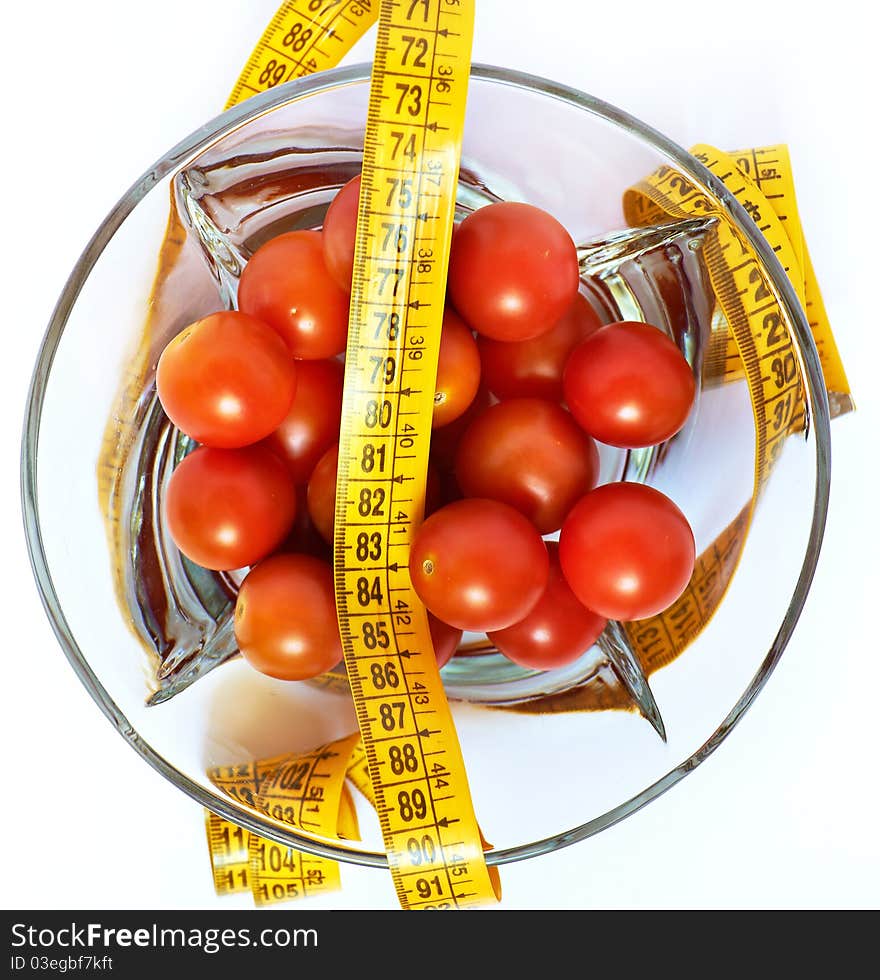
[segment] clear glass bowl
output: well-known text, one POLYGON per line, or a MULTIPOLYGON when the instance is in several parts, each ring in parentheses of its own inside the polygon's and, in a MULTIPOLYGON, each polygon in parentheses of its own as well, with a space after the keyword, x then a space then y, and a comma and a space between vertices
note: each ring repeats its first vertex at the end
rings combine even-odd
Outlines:
MULTIPOLYGON (((222 795, 206 777, 209 767, 313 747, 357 728, 349 698, 329 688, 279 682, 258 675, 232 655, 226 616, 236 577, 202 579, 148 521, 168 474, 188 446, 157 412, 152 381, 157 357, 167 339, 199 315, 233 304, 240 265, 263 240, 288 228, 317 226, 336 189, 360 168, 370 66, 354 66, 283 85, 221 115, 164 155, 122 198, 88 244, 58 302, 36 366, 26 417, 22 476, 25 520, 33 567, 47 612, 67 657, 100 708, 142 757, 194 799, 230 820, 279 843, 361 864, 385 866, 377 820, 362 815, 363 846, 299 833, 222 795), (127 552, 108 547, 107 486, 115 488, 118 524, 108 532, 129 544, 127 552), (164 248, 161 283, 155 286, 157 259, 167 232, 170 201, 178 245, 164 248), (126 599, 152 610, 134 626, 117 599, 119 581, 126 599), (114 466, 120 444, 135 461, 120 478, 114 466), (143 634, 151 636, 159 654, 145 654, 143 634)), ((682 779, 720 744, 758 693, 784 650, 807 595, 821 544, 829 490, 828 404, 808 323, 775 256, 742 207, 697 160, 647 126, 584 93, 509 71, 475 65, 472 73, 458 202, 462 212, 496 198, 530 201, 559 217, 580 247, 586 292, 605 317, 645 318, 665 328, 686 354, 700 383, 699 401, 685 430, 661 448, 643 453, 603 452, 603 478, 643 479, 671 495, 692 521, 700 553, 739 515, 752 494, 756 432, 744 381, 720 383, 711 351, 720 324, 699 254, 704 229, 691 223, 627 233, 621 203, 624 190, 663 164, 677 168, 723 210, 756 251, 793 333, 806 392, 804 431, 787 439, 757 509, 737 570, 717 613, 684 653, 650 678, 668 737, 664 743, 637 713, 607 710, 563 711, 565 693, 587 691, 593 708, 627 702, 601 643, 567 669, 543 674, 518 669, 494 654, 456 658, 445 671, 480 824, 496 846, 487 856, 492 865, 523 859, 584 839, 630 814, 682 779)))

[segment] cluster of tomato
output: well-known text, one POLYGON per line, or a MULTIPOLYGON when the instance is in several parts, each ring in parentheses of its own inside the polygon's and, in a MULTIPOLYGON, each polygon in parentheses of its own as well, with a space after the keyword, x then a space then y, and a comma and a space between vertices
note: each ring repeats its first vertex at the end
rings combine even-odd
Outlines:
MULTIPOLYGON (((636 321, 603 325, 580 291, 577 253, 568 232, 551 215, 527 204, 497 203, 470 214, 454 231, 436 385, 426 515, 411 547, 410 570, 415 589, 427 608, 439 665, 451 658, 465 629, 486 633, 509 659, 529 668, 550 669, 574 660, 595 641, 608 619, 640 619, 663 610, 682 593, 694 568, 694 539, 686 518, 666 496, 641 484, 612 483, 597 487, 600 442, 625 449, 655 445, 681 430, 696 394, 691 369, 675 345, 658 329, 636 321)), ((341 402, 359 187, 359 177, 342 187, 328 210, 322 231, 294 231, 271 239, 254 253, 240 277, 237 312, 217 312, 185 328, 164 350, 157 367, 158 396, 171 421, 201 445, 179 464, 165 490, 164 509, 168 530, 180 550, 197 564, 220 571, 252 566, 239 591, 233 624, 242 655, 260 671, 283 679, 304 679, 322 673, 341 659, 331 566, 341 402)))

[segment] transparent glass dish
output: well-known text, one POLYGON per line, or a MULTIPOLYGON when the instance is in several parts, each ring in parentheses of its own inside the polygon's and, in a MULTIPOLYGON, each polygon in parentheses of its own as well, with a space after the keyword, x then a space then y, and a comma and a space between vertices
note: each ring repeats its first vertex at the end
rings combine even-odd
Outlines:
MULTIPOLYGON (((586 293, 605 317, 643 318, 662 326, 680 344, 700 384, 699 400, 685 429, 666 445, 642 454, 603 450, 602 479, 642 479, 671 495, 691 520, 700 554, 738 518, 751 497, 755 458, 755 427, 744 381, 720 384, 710 351, 719 320, 699 257, 704 228, 695 222, 627 232, 621 204, 624 190, 662 165, 675 167, 718 205, 755 249, 790 326, 805 387, 804 428, 786 440, 759 504, 741 558, 719 609, 684 653, 649 678, 665 723, 666 742, 636 713, 596 708, 631 705, 607 656, 608 637, 568 669, 541 674, 519 669, 493 653, 456 657, 445 671, 480 824, 495 846, 486 859, 494 865, 538 855, 595 834, 653 800, 707 758, 744 714, 784 651, 808 592, 821 543, 829 491, 829 410, 815 347, 797 297, 772 251, 740 204, 693 157, 642 123, 583 93, 504 69, 473 67, 458 202, 462 212, 495 199, 525 200, 544 208, 564 223, 579 246, 586 293), (576 711, 564 700, 574 691, 590 694, 576 711)), ((89 242, 58 302, 36 366, 26 417, 22 476, 25 520, 34 572, 49 616, 66 656, 101 709, 141 756, 196 801, 256 833, 286 845, 360 864, 385 866, 377 820, 362 815, 362 846, 298 832, 221 794, 206 776, 210 767, 311 748, 357 728, 349 697, 330 688, 275 681, 252 672, 234 653, 227 616, 236 577, 201 580, 154 527, 149 541, 163 564, 157 587, 176 581, 152 635, 158 652, 152 659, 144 652, 144 622, 134 624, 116 595, 119 576, 97 485, 106 486, 107 434, 148 462, 114 484, 138 504, 123 509, 126 533, 135 542, 186 442, 160 419, 152 383, 156 358, 167 340, 192 319, 233 304, 240 266, 260 243, 283 229, 318 226, 335 190, 360 168, 370 66, 354 66, 287 84, 229 110, 168 152, 123 197, 89 242), (155 287, 157 259, 170 226, 177 238, 173 260, 155 287), (137 382, 127 402, 119 393, 135 372, 137 382)), ((152 588, 131 579, 141 566, 127 567, 129 597, 152 588)))

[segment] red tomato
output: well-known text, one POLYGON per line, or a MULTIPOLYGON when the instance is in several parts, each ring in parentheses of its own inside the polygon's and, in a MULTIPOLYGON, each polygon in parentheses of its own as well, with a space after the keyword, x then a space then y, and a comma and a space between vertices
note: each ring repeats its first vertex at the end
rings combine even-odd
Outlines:
POLYGON ((453 304, 472 328, 485 336, 502 341, 521 341, 536 337, 548 331, 565 313, 574 301, 579 281, 578 260, 574 244, 564 227, 549 214, 531 205, 512 202, 500 202, 479 209, 466 217, 455 234, 450 257, 449 289, 453 304))
POLYGON ((683 427, 694 401, 695 383, 690 366, 673 342, 657 328, 641 322, 619 322, 602 327, 573 350, 566 364, 563 383, 565 399, 573 415, 584 430, 602 443, 625 448, 636 448, 654 445, 668 439, 683 427))
POLYGON ((598 450, 593 440, 582 431, 567 412, 555 403, 530 398, 508 400, 492 406, 473 422, 462 438, 456 455, 455 474, 465 496, 496 499, 514 507, 532 522, 542 535, 560 529, 564 518, 576 501, 595 486, 599 468, 598 450))
POLYGON ((174 471, 165 491, 164 508, 167 527, 177 547, 196 564, 213 570, 231 570, 253 564, 266 556, 283 542, 294 522, 296 509, 295 487, 283 463, 269 451, 259 446, 233 450, 222 450, 205 447, 197 449, 183 460, 174 471))
POLYGON ((435 392, 432 425, 435 429, 445 426, 461 416, 473 401, 479 387, 481 369, 479 351, 471 331, 455 312, 448 308, 444 311, 435 392))
POLYGON ((296 358, 311 360, 328 358, 345 351, 347 335, 349 297, 333 280, 324 263, 321 232, 302 230, 283 234, 265 243, 254 253, 242 272, 238 290, 238 304, 240 310, 266 322, 281 335, 296 358))
POLYGON ((322 235, 323 254, 327 269, 337 285, 347 293, 351 291, 361 176, 357 175, 339 190, 330 205, 325 216, 322 235))
POLYGON ((308 511, 314 525, 324 539, 332 545, 335 520, 335 509, 337 480, 338 444, 329 448, 322 456, 315 467, 309 480, 307 493, 308 511))
POLYGON ((479 631, 502 629, 525 617, 538 600, 546 584, 548 573, 548 557, 543 541, 530 523, 513 508, 492 500, 469 499, 447 505, 425 520, 415 534, 410 553, 409 568, 415 590, 430 611, 441 620, 457 628, 479 631))
POLYGON ((285 460, 297 484, 306 483, 322 454, 339 439, 344 369, 339 361, 303 361, 298 363, 298 383, 297 392, 287 415, 276 430, 264 443, 285 460))
POLYGON ((240 589, 235 608, 234 631, 242 656, 258 671, 281 680, 303 680, 320 675, 338 663, 343 656, 336 612, 332 572, 328 564, 310 556, 282 554, 270 557, 255 567, 247 576, 240 589))
POLYGON ((241 313, 231 311, 214 313, 186 327, 164 349, 157 366, 157 391, 164 410, 175 425, 196 441, 217 448, 238 448, 259 441, 276 428, 290 407, 296 390, 296 367, 284 343, 272 329, 260 321, 241 313))
POLYGON ((428 611, 428 619, 432 643, 439 668, 445 666, 453 656, 461 640, 462 630, 443 622, 428 611))
POLYGON ((690 580, 695 562, 694 536, 686 518, 669 498, 651 487, 632 483, 611 483, 599 487, 581 499, 566 519, 560 537, 560 563, 567 582, 583 604, 609 619, 627 621, 647 618, 664 610, 681 595, 690 580))
POLYGON ((535 397, 558 402, 563 400, 562 377, 566 361, 573 348, 602 325, 598 315, 584 296, 579 293, 571 307, 551 329, 536 339, 514 342, 498 341, 479 336, 477 342, 482 363, 483 384, 500 399, 516 397, 535 397))
POLYGON ((559 562, 558 545, 554 542, 546 542, 550 559, 550 570, 547 585, 537 604, 523 620, 503 630, 488 633, 489 638, 505 656, 521 666, 538 670, 547 670, 563 666, 575 660, 591 647, 605 627, 607 620, 583 606, 574 594, 564 578, 559 562))

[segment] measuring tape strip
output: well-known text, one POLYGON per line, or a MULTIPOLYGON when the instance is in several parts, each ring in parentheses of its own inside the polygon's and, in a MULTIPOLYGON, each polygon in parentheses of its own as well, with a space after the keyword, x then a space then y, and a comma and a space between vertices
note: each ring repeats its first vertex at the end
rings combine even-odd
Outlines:
MULTIPOLYGON (((365 748, 358 732, 304 754, 287 754, 260 761, 211 768, 207 774, 212 783, 236 801, 302 829, 302 821, 296 816, 303 806, 307 814, 316 813, 311 822, 319 824, 322 836, 360 840, 356 808, 345 778, 376 808, 365 748), (313 793, 312 786, 322 786, 320 794, 313 793)), ((205 824, 215 892, 221 896, 250 891, 257 906, 286 902, 340 889, 340 868, 336 860, 302 853, 261 837, 205 809, 205 824)), ((493 848, 478 829, 482 851, 493 848)))
MULTIPOLYGON (((751 180, 775 212, 795 250, 797 258, 793 282, 803 281, 803 304, 819 357, 833 417, 852 410, 854 406, 849 385, 832 331, 808 249, 797 205, 793 173, 788 150, 784 144, 731 153, 738 169, 746 180, 751 180)), ((711 148, 695 147, 695 152, 699 160, 711 148)), ((752 212, 753 217, 758 223, 759 217, 752 212)))
MULTIPOLYGON (((344 780, 348 772, 362 764, 363 750, 358 733, 301 754, 287 754, 266 760, 213 768, 207 774, 213 784, 232 799, 297 829, 328 838, 360 839, 356 810, 344 780)), ((336 861, 287 848, 249 832, 226 820, 206 811, 206 825, 215 889, 220 896, 250 890, 258 906, 339 890, 340 870, 336 861)))
POLYGON ((225 105, 227 109, 249 97, 288 81, 334 67, 375 21, 377 0, 296 0, 283 4, 272 19, 254 49, 239 77, 225 105))
MULTIPOLYGON (((629 222, 636 225, 662 217, 712 216, 717 219, 707 237, 704 254, 715 294, 728 322, 748 384, 756 430, 755 473, 753 503, 764 485, 786 437, 804 422, 804 388, 788 323, 777 299, 770 280, 752 248, 717 203, 713 201, 675 168, 664 166, 624 194, 624 212, 629 222)), ((706 157, 705 163, 741 202, 748 203, 748 193, 761 194, 726 154, 709 147, 694 147, 706 157)), ((759 227, 775 251, 785 257, 792 276, 801 274, 792 267, 792 248, 778 220, 771 220, 769 207, 759 227)))
MULTIPOLYGON (((791 164, 787 147, 778 145, 749 149, 728 154, 704 144, 698 144, 691 151, 698 160, 725 182, 767 239, 789 277, 806 313, 818 354, 833 416, 844 414, 854 407, 849 385, 836 345, 806 243, 797 205, 791 164)), ((661 168, 651 178, 631 190, 625 197, 625 212, 630 223, 636 225, 668 220, 672 217, 707 213, 699 207, 699 197, 677 200, 675 192, 690 183, 683 175, 671 168, 661 168)), ((714 330, 710 342, 710 372, 726 380, 744 376, 738 343, 730 330, 714 330)), ((777 368, 786 369, 781 361, 777 368)))
POLYGON ((345 374, 335 520, 334 565, 337 609, 346 665, 391 872, 401 906, 410 909, 469 908, 499 899, 498 873, 486 866, 461 752, 432 646, 426 613, 412 586, 408 568, 409 544, 422 519, 437 365, 469 73, 474 11, 473 0, 382 0, 365 138, 345 374), (365 492, 372 510, 366 520, 357 509, 365 492))

